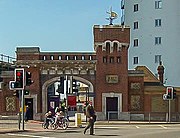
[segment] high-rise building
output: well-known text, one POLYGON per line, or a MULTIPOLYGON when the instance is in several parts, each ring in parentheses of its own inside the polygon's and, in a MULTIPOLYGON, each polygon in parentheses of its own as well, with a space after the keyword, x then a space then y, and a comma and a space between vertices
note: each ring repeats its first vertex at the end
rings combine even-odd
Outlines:
POLYGON ((121 7, 122 11, 121 24, 128 25, 131 27, 130 39, 129 58, 129 69, 133 68, 140 65, 144 65, 148 67, 156 76, 157 72, 157 67, 161 61, 165 68, 165 74, 164 81, 165 85, 180 86, 180 27, 180 0, 121 0, 121 7))

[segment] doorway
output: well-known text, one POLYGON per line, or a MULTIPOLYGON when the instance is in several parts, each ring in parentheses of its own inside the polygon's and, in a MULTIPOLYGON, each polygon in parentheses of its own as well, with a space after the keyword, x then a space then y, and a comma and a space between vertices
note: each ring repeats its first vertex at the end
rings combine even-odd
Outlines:
POLYGON ((106 97, 106 119, 107 117, 107 120, 109 115, 109 119, 115 119, 113 120, 118 119, 118 97, 106 97))

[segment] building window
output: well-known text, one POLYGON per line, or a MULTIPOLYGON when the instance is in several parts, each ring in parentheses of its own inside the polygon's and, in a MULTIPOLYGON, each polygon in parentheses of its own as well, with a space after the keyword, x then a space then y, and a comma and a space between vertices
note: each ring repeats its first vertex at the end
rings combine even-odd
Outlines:
POLYGON ((54 56, 49 57, 52 59, 50 60, 54 60, 54 56))
POLYGON ((138 64, 138 57, 134 57, 133 60, 133 64, 138 64))
POLYGON ((161 37, 155 37, 155 45, 160 45, 161 43, 161 37))
POLYGON ((138 4, 135 4, 134 7, 134 12, 137 12, 138 10, 138 4))
POLYGON ((134 39, 134 47, 136 47, 140 44, 138 44, 138 39, 134 39))
POLYGON ((107 63, 107 57, 103 57, 103 63, 107 63))
POLYGON ((162 7, 162 0, 156 0, 155 3, 155 9, 161 9, 162 7))
POLYGON ((155 63, 160 63, 161 59, 161 55, 155 55, 155 63))
POLYGON ((59 56, 59 60, 63 59, 61 58, 63 57, 59 56))
POLYGON ((138 22, 134 22, 134 29, 138 29, 138 22))
POLYGON ((161 19, 155 19, 155 27, 160 27, 161 25, 161 19))
POLYGON ((110 57, 110 63, 114 63, 114 57, 110 57))
POLYGON ((69 56, 66 56, 66 60, 69 60, 69 56))
POLYGON ((117 57, 117 63, 121 63, 121 57, 117 57))
POLYGON ((43 60, 46 60, 46 56, 43 56, 43 60))

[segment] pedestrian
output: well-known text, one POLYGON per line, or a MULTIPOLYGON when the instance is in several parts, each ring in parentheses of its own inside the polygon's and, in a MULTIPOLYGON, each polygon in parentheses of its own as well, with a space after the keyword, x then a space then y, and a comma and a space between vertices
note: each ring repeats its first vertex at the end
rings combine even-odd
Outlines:
POLYGON ((27 104, 25 111, 25 121, 26 123, 29 119, 30 115, 30 110, 28 105, 27 104))
POLYGON ((91 101, 90 101, 86 108, 86 115, 88 119, 88 124, 85 128, 84 131, 84 135, 89 128, 90 128, 90 135, 94 135, 94 122, 96 121, 96 117, 94 108, 91 101))

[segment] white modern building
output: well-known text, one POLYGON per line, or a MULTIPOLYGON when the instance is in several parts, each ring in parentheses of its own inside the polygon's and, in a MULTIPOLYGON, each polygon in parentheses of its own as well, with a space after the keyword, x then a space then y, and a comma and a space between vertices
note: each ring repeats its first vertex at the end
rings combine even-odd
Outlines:
POLYGON ((129 25, 131 28, 131 39, 129 51, 129 69, 133 69, 137 66, 147 66, 156 76, 158 64, 161 60, 165 68, 165 75, 164 77, 165 85, 174 86, 180 86, 180 0, 121 0, 121 7, 122 11, 121 24, 129 25))

